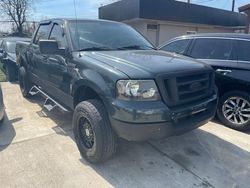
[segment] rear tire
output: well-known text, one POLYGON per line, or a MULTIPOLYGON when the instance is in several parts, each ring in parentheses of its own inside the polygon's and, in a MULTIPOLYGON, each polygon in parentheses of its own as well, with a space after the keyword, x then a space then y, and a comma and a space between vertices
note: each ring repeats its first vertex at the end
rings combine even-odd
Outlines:
POLYGON ((16 77, 15 69, 14 65, 13 65, 9 63, 7 63, 6 68, 6 77, 9 82, 13 82, 17 80, 16 77))
POLYGON ((230 91, 232 92, 225 93, 219 100, 218 108, 217 111, 217 115, 221 122, 225 125, 236 130, 242 131, 250 129, 250 96, 248 93, 241 91, 230 91))
POLYGON ((75 109, 73 117, 73 129, 75 137, 76 142, 79 150, 81 154, 85 159, 91 163, 98 163, 103 162, 107 160, 115 153, 116 147, 116 137, 111 127, 107 112, 106 111, 104 106, 101 101, 97 100, 90 100, 79 103, 75 109))
POLYGON ((32 85, 30 81, 27 73, 25 68, 24 67, 20 67, 19 70, 18 77, 19 75, 19 83, 21 92, 23 96, 23 97, 27 98, 30 97, 29 91, 30 91, 32 85))

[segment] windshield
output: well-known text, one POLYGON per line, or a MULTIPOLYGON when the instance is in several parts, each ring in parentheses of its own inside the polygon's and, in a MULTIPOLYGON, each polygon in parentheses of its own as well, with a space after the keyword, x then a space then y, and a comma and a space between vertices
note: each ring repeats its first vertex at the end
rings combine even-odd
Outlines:
POLYGON ((139 50, 154 49, 154 47, 140 34, 132 28, 124 24, 109 22, 84 21, 76 22, 72 20, 69 24, 70 33, 73 43, 74 50, 80 51, 89 50, 125 50, 134 49, 139 50))
POLYGON ((6 49, 8 53, 15 53, 16 46, 16 42, 6 42, 6 46, 7 48, 6 49))

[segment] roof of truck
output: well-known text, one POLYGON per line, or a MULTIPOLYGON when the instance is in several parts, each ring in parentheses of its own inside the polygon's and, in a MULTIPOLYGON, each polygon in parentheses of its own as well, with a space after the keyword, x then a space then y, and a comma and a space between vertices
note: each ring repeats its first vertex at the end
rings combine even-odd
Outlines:
POLYGON ((84 21, 89 22, 89 21, 96 22, 102 22, 106 23, 105 22, 122 24, 124 23, 114 21, 99 19, 84 19, 68 18, 54 18, 52 19, 44 20, 39 23, 41 24, 46 23, 54 21, 76 21, 80 22, 84 21))

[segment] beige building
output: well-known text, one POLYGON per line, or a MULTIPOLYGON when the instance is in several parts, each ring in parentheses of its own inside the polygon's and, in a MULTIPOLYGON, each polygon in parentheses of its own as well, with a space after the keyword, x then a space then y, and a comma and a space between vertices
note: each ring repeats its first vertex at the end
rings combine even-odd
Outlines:
POLYGON ((233 12, 219 9, 181 2, 172 0, 122 0, 99 8, 99 18, 104 19, 124 22, 130 25, 136 29, 149 39, 154 44, 158 46, 172 38, 182 35, 198 33, 220 33, 224 32, 228 33, 235 32, 245 32, 247 17, 243 14, 233 12))

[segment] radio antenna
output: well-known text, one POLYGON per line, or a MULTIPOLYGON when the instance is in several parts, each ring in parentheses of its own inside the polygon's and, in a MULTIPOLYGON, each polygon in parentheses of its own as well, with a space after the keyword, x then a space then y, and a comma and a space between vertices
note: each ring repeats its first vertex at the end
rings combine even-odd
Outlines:
MULTIPOLYGON (((75 17, 76 21, 76 30, 77 44, 79 50, 80 48, 80 42, 79 39, 80 41, 79 37, 78 24, 77 10, 76 7, 76 0, 73 0, 74 4, 75 17)), ((81 57, 80 51, 79 53, 79 57, 81 57)))

